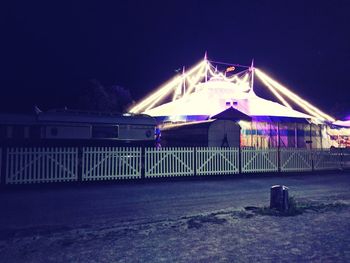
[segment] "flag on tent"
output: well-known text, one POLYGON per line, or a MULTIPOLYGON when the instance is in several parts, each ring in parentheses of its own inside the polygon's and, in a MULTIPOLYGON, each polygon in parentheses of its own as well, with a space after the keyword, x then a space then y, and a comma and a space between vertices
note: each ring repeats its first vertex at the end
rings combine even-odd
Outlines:
POLYGON ((234 71, 235 69, 235 67, 233 66, 231 66, 227 68, 226 71, 227 72, 234 71))

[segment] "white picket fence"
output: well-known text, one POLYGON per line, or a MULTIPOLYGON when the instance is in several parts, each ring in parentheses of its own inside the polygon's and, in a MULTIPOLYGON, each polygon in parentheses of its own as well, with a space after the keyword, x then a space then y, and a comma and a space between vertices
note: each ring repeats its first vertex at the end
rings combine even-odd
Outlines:
POLYGON ((6 174, 0 174, 7 184, 20 184, 54 182, 103 180, 140 179, 144 173, 144 178, 204 175, 207 176, 219 174, 237 174, 241 165, 241 173, 270 172, 287 172, 349 169, 350 165, 350 151, 344 149, 335 151, 331 150, 311 150, 290 148, 272 149, 264 149, 242 148, 240 157, 238 148, 201 147, 195 148, 148 148, 114 147, 83 147, 80 154, 77 147, 10 147, 5 150, 0 148, 0 171, 6 174), (80 160, 82 166, 77 166, 80 160), (2 162, 4 157, 7 162, 2 162), (81 178, 77 176, 81 172, 81 178))
POLYGON ((239 172, 239 149, 230 147, 229 148, 211 147, 203 147, 199 148, 196 148, 196 175, 205 175, 226 174, 235 174, 239 172))
POLYGON ((266 149, 245 148, 241 148, 241 157, 242 173, 268 172, 278 172, 278 148, 266 149))
POLYGON ((158 177, 163 177, 186 176, 194 175, 194 148, 179 147, 175 148, 170 147, 168 148, 159 148, 161 149, 153 148, 145 148, 145 178, 158 177))
POLYGON ((328 170, 341 169, 342 165, 341 160, 341 153, 328 150, 314 150, 313 153, 313 160, 314 170, 328 170))
POLYGON ((142 152, 141 148, 119 147, 84 147, 82 155, 82 181, 97 180, 126 179, 134 179, 141 178, 141 160, 142 152))
POLYGON ((55 182, 76 181, 78 174, 78 148, 67 147, 59 148, 53 147, 35 148, 16 147, 16 148, 7 148, 6 175, 6 184, 16 184, 39 183, 55 182))
POLYGON ((299 171, 312 171, 312 161, 313 151, 311 150, 302 149, 290 148, 281 148, 280 151, 280 158, 281 162, 280 164, 280 168, 282 172, 299 171))

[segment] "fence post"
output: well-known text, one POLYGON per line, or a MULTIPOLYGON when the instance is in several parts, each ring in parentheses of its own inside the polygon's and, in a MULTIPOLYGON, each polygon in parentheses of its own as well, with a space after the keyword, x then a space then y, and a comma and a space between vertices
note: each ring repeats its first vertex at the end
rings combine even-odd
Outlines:
POLYGON ((146 177, 145 173, 145 169, 146 163, 148 160, 146 160, 146 147, 141 147, 141 161, 140 165, 141 165, 140 169, 141 175, 141 179, 145 179, 146 177))
POLYGON ((193 147, 193 175, 196 176, 197 176, 197 147, 193 147))
POLYGON ((83 147, 81 146, 76 147, 78 148, 78 157, 77 155, 78 161, 77 159, 78 164, 77 175, 77 180, 78 182, 82 182, 83 180, 82 181, 83 168, 84 170, 83 163, 83 147))
POLYGON ((239 144, 238 151, 238 173, 241 174, 242 172, 242 160, 243 158, 241 156, 241 147, 239 144))
POLYGON ((278 171, 280 174, 281 170, 281 149, 279 146, 277 149, 277 163, 278 171))

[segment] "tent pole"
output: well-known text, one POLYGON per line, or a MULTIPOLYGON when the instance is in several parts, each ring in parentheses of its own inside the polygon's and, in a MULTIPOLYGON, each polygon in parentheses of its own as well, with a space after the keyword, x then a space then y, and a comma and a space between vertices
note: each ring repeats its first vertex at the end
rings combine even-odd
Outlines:
POLYGON ((208 62, 209 64, 207 57, 207 51, 205 51, 204 60, 206 62, 205 67, 205 82, 207 82, 208 78, 208 65, 209 67, 208 62))
POLYGON ((251 68, 251 91, 253 91, 254 79, 254 59, 252 59, 251 68))
POLYGON ((183 95, 182 95, 183 97, 186 93, 186 81, 185 70, 185 66, 183 66, 182 76, 183 80, 183 84, 182 82, 183 86, 183 95))

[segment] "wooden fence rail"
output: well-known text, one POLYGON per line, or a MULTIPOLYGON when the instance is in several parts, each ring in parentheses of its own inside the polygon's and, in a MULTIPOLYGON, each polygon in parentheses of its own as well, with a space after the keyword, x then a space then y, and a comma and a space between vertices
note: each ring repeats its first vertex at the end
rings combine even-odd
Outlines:
POLYGON ((280 151, 280 170, 283 172, 288 172, 293 171, 291 172, 300 171, 312 171, 312 161, 313 151, 303 149, 287 148, 281 148, 280 151))
POLYGON ((70 147, 47 147, 41 148, 33 147, 35 148, 16 147, 7 149, 6 176, 6 184, 15 184, 38 183, 56 182, 75 181, 77 180, 78 172, 78 148, 70 147))
POLYGON ((337 152, 333 152, 329 150, 317 150, 313 151, 313 166, 314 170, 328 170, 341 169, 341 153, 337 152))
POLYGON ((241 158, 242 172, 245 173, 268 172, 278 172, 278 148, 266 149, 243 148, 242 147, 241 154, 241 158))
POLYGON ((187 176, 194 175, 194 148, 190 148, 180 147, 176 148, 171 147, 167 148, 163 148, 159 149, 155 148, 145 148, 145 178, 156 177, 162 177, 187 176))
POLYGON ((214 147, 201 147, 196 149, 196 175, 205 175, 226 174, 235 174, 239 172, 239 149, 230 147, 226 148, 214 147))
POLYGON ((141 159, 142 153, 141 148, 119 147, 84 147, 82 155, 82 181, 97 180, 128 179, 136 179, 141 178, 141 159))

